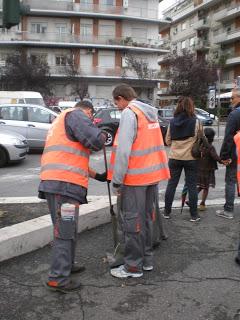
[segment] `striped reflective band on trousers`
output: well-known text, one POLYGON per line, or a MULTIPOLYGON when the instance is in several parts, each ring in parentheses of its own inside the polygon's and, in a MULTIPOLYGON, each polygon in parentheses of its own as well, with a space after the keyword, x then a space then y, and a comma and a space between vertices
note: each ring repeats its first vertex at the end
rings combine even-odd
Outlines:
MULTIPOLYGON (((160 146, 155 146, 147 149, 141 150, 132 150, 130 154, 130 156, 145 156, 152 153, 160 151, 165 150, 164 146, 162 145, 158 145, 160 146)), ((116 153, 116 146, 113 146, 111 151, 116 153)))
POLYGON ((60 151, 70 153, 87 158, 89 158, 89 154, 82 150, 79 150, 68 146, 60 145, 55 145, 47 147, 44 150, 44 154, 49 152, 60 151))
POLYGON ((41 171, 42 172, 50 170, 64 170, 70 172, 76 173, 82 175, 80 176, 88 177, 88 172, 84 171, 83 169, 68 165, 55 163, 50 163, 52 164, 47 164, 42 166, 41 171))

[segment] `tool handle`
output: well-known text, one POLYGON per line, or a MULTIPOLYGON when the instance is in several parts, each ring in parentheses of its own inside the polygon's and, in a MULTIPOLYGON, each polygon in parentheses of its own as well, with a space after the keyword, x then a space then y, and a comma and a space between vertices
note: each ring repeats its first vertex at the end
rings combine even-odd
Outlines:
MULTIPOLYGON (((111 210, 113 207, 111 197, 110 183, 107 179, 107 185, 109 200, 111 210)), ((106 149, 104 144, 103 149, 104 159, 105 169, 107 173, 108 171, 107 158, 106 153, 106 149)))

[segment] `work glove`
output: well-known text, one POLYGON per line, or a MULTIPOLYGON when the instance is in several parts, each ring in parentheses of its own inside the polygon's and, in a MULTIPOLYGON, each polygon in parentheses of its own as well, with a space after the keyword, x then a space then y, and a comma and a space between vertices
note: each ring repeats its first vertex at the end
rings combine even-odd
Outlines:
POLYGON ((96 180, 103 182, 107 181, 107 172, 102 173, 100 174, 101 173, 96 173, 95 177, 95 181, 96 180))
POLYGON ((113 183, 112 186, 112 190, 114 195, 119 196, 121 192, 121 184, 117 184, 113 183))

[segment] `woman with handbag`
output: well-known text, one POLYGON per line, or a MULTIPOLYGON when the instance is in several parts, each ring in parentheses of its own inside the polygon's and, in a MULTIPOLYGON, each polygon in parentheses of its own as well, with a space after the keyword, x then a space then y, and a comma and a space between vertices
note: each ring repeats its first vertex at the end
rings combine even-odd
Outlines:
POLYGON ((189 97, 180 97, 178 101, 176 109, 174 113, 174 117, 170 122, 165 139, 168 146, 170 146, 169 159, 169 166, 171 177, 168 182, 167 188, 165 194, 165 205, 164 218, 169 219, 176 190, 183 168, 184 168, 186 185, 189 191, 190 221, 195 222, 200 220, 197 209, 198 194, 197 189, 197 167, 198 163, 197 159, 192 156, 192 148, 203 129, 195 114, 195 109, 193 100, 189 97))

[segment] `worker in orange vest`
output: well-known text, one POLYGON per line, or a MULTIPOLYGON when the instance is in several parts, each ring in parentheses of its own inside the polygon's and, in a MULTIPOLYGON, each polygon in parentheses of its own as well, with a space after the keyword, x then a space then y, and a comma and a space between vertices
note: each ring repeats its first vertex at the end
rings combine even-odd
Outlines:
POLYGON ((87 202, 88 176, 101 181, 106 181, 106 174, 99 174, 89 168, 89 157, 91 151, 97 151, 103 148, 106 137, 92 122, 93 112, 93 105, 88 101, 83 101, 76 104, 75 108, 66 110, 59 115, 54 121, 48 133, 41 161, 41 172, 40 176, 41 180, 39 187, 39 197, 47 200, 54 228, 54 239, 52 247, 52 260, 50 269, 49 278, 46 284, 48 288, 57 291, 67 292, 78 289, 81 285, 79 280, 72 280, 70 277, 71 273, 83 272, 85 268, 75 263, 75 250, 78 225, 79 205, 87 202))
POLYGON ((143 271, 150 271, 153 269, 152 252, 152 233, 153 205, 155 197, 156 187, 159 182, 170 177, 167 157, 158 120, 157 109, 145 103, 136 100, 137 96, 133 88, 124 84, 116 87, 113 91, 114 102, 122 113, 119 128, 114 141, 109 170, 108 175, 108 179, 112 181, 112 186, 114 193, 121 196, 121 208, 120 212, 123 223, 124 245, 124 264, 116 268, 111 269, 111 275, 118 278, 136 277, 142 277, 143 271))

